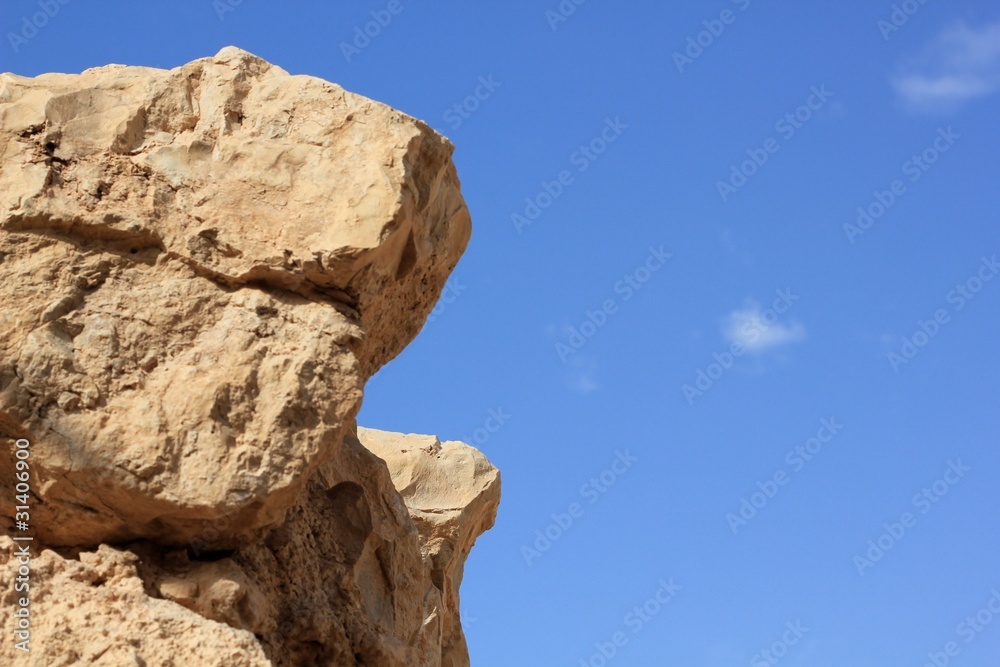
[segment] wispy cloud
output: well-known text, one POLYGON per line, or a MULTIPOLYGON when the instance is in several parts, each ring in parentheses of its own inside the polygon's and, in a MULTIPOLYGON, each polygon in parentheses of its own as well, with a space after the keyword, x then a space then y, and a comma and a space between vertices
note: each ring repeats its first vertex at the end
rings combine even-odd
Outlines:
POLYGON ((722 333, 730 343, 739 343, 750 353, 759 353, 766 350, 805 340, 806 332, 804 325, 797 322, 782 323, 777 321, 778 314, 772 309, 764 311, 759 304, 753 301, 748 301, 745 307, 732 310, 725 320, 722 333))
POLYGON ((944 114, 956 112, 971 100, 1000 91, 1000 21, 970 28, 963 20, 949 26, 936 36, 919 56, 910 60, 902 66, 901 73, 891 79, 891 84, 903 106, 910 112, 928 114, 944 114))

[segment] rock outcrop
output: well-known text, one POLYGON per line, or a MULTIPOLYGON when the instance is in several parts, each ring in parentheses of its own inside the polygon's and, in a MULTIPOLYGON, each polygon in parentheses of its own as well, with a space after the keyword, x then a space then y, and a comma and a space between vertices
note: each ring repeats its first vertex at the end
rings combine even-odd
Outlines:
MULTIPOLYGON (((14 439, 30 441, 31 487, 33 653, 18 656, 8 641, 0 650, 2 664, 435 665, 468 665, 456 596, 465 559, 475 539, 492 525, 499 500, 499 475, 482 455, 464 444, 356 428, 365 380, 406 346, 420 329, 470 238, 470 222, 446 139, 413 118, 313 77, 293 76, 239 49, 229 49, 170 71, 112 65, 74 75, 0 76, 0 513, 14 517, 14 439)), ((0 602, 14 605, 11 567, 0 570, 0 602)), ((13 542, 0 534, 1 561, 9 557, 13 542)))
POLYGON ((435 588, 443 595, 442 634, 446 658, 442 664, 448 667, 462 665, 467 652, 459 617, 459 590, 464 570, 464 564, 477 537, 492 526, 499 502, 500 481, 498 472, 479 451, 461 442, 451 441, 442 443, 434 436, 404 435, 359 428, 358 435, 365 448, 386 461, 394 486, 402 496, 408 511, 419 532, 422 557, 431 566, 430 575, 435 588))

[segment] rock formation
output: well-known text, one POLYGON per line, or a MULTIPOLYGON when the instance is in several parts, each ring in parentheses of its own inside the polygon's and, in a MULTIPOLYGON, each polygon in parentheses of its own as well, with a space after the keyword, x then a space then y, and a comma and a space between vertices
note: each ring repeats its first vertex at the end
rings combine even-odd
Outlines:
MULTIPOLYGON (((0 76, 0 510, 14 518, 14 440, 31 442, 32 653, 19 655, 8 640, 0 650, 3 665, 468 665, 457 596, 465 559, 476 537, 492 525, 499 500, 499 475, 480 453, 461 443, 356 428, 364 382, 417 335, 469 239, 470 221, 451 158, 452 144, 419 121, 314 77, 293 76, 237 48, 169 70, 110 65, 74 75, 0 76)), ((0 534, 0 606, 14 608, 12 539, 0 534)), ((5 615, 5 636, 12 637, 14 618, 5 615)))

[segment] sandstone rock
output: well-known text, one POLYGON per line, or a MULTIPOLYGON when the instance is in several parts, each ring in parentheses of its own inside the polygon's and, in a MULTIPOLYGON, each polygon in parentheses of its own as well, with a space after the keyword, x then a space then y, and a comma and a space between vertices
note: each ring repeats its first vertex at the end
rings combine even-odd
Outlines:
POLYGON ((418 529, 423 557, 430 567, 430 578, 443 595, 442 632, 444 648, 442 666, 449 667, 467 664, 467 649, 460 622, 458 593, 462 580, 465 562, 477 537, 493 526, 500 497, 500 474, 479 451, 458 441, 441 442, 434 436, 406 435, 359 428, 358 436, 364 446, 387 463, 392 479, 418 529))
MULTIPOLYGON (((239 49, 230 48, 170 71, 111 65, 75 75, 49 74, 31 78, 0 74, 0 436, 0 441, 21 437, 31 440, 38 501, 32 513, 39 537, 51 546, 87 546, 138 539, 183 546, 215 524, 218 549, 245 545, 282 522, 318 466, 334 460, 359 408, 364 381, 417 334, 469 238, 470 222, 451 159, 452 145, 421 122, 314 77, 293 76, 239 49)), ((11 515, 10 457, 0 457, 0 512, 11 515)))
MULTIPOLYGON (((203 539, 194 550, 166 550, 145 541, 120 549, 103 545, 95 551, 45 551, 33 566, 38 588, 32 587, 33 635, 31 661, 22 664, 9 641, 0 646, 0 663, 39 665, 101 664, 172 665, 360 665, 380 667, 462 667, 470 664, 460 622, 458 593, 464 561, 476 538, 493 524, 499 500, 500 475, 477 450, 458 442, 440 443, 436 438, 358 429, 364 443, 349 435, 341 447, 339 461, 322 465, 284 524, 262 541, 233 552, 205 551, 213 545, 203 539)), ((13 608, 13 568, 4 564, 13 543, 0 535, 0 604, 13 608)), ((3 632, 12 637, 14 617, 7 615, 3 632)))
POLYGON ((26 593, 31 598, 31 654, 14 648, 15 615, 1 614, 0 665, 40 665, 461 667, 469 664, 457 599, 465 560, 476 538, 493 524, 499 500, 500 476, 481 454, 461 443, 356 428, 364 381, 416 336, 468 241, 471 226, 446 141, 423 123, 313 77, 293 76, 241 50, 231 48, 171 71, 110 65, 76 75, 0 76, 0 513, 13 517, 13 439, 31 441, 31 592, 15 591, 14 542, 0 528, 0 605, 6 612, 26 593))
POLYGON ((190 665, 230 665, 234 667, 269 667, 271 663, 252 633, 209 620, 170 601, 148 596, 136 571, 137 556, 103 545, 95 551, 80 553, 78 559, 65 558, 50 550, 43 551, 32 560, 33 585, 30 591, 32 621, 29 652, 18 651, 13 645, 14 616, 7 611, 15 609, 16 598, 23 594, 13 590, 14 570, 8 561, 15 545, 9 537, 0 535, 0 602, 5 640, 0 646, 0 663, 11 666, 38 667, 60 667, 72 665, 107 667, 186 667, 190 665))

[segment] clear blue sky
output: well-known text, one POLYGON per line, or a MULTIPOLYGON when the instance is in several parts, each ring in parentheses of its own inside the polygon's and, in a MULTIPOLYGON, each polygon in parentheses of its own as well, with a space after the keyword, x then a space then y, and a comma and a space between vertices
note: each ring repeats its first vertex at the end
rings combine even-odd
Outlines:
POLYGON ((986 0, 903 2, 894 26, 891 2, 772 3, 722 0, 697 3, 584 2, 563 22, 546 16, 559 2, 466 3, 402 0, 385 26, 357 53, 343 47, 388 3, 246 1, 220 16, 213 2, 69 2, 27 41, 10 43, 39 4, 8 0, 0 10, 0 69, 27 75, 117 63, 172 67, 236 44, 295 73, 317 75, 425 120, 451 138, 475 230, 448 297, 415 342, 370 382, 360 421, 367 426, 475 441, 503 472, 504 496, 496 527, 479 540, 466 570, 462 602, 474 666, 632 666, 919 667, 926 664, 996 667, 1000 654, 1000 579, 998 414, 1000 303, 997 157, 1000 140, 1000 8, 986 0))

